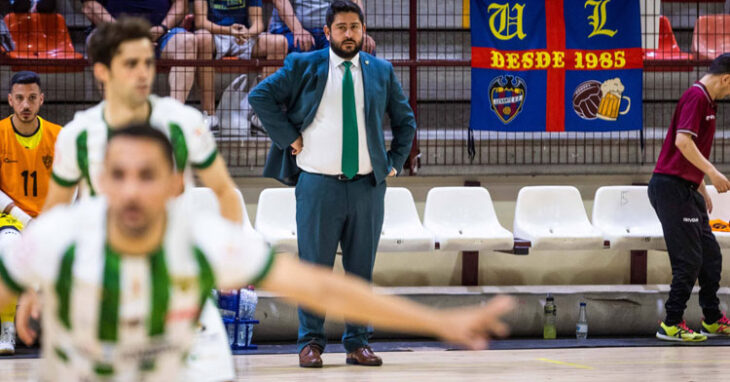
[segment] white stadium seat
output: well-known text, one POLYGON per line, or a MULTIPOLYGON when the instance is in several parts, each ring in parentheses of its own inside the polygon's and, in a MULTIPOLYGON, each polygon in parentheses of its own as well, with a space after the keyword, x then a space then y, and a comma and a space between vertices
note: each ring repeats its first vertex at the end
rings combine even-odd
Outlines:
MULTIPOLYGON (((714 186, 707 185, 706 188, 711 198, 713 205, 713 210, 709 215, 710 220, 719 219, 726 222, 730 221, 730 192, 722 193, 723 194, 718 193, 714 186)), ((714 233, 719 244, 723 248, 730 248, 730 232, 712 232, 714 233)))
POLYGON ((594 226, 603 232, 604 239, 610 241, 610 248, 615 249, 642 250, 661 250, 666 249, 661 224, 649 200, 646 186, 610 186, 599 188, 595 195, 593 207, 592 222, 594 226))
MULTIPOLYGON (((191 200, 194 210, 205 209, 219 211, 219 204, 216 196, 210 188, 204 187, 196 187, 189 190, 192 196, 191 200)), ((241 193, 237 188, 236 191, 242 206, 242 220, 245 228, 253 230, 253 227, 248 216, 245 203, 241 193)))
POLYGON ((601 232, 590 224, 579 191, 573 186, 535 186, 520 189, 517 199, 514 222, 514 234, 517 238, 529 240, 533 249, 554 250, 580 250, 599 249, 603 248, 603 240, 601 232))
POLYGON ((514 243, 512 233, 501 226, 496 215, 490 194, 487 189, 480 187, 438 187, 430 190, 427 195, 423 223, 424 227, 434 234, 436 240, 439 244, 440 250, 451 251, 508 250, 512 250, 514 243))
POLYGON ((387 187, 385 197, 385 202, 384 223, 382 229, 378 251, 387 252, 411 252, 434 251, 434 238, 432 234, 423 227, 418 215, 413 197, 408 189, 399 187, 387 187))
POLYGON ((257 211, 255 221, 255 228, 271 246, 276 246, 277 250, 295 253, 298 253, 297 238, 296 213, 296 201, 294 188, 272 188, 263 190, 259 197, 257 211))

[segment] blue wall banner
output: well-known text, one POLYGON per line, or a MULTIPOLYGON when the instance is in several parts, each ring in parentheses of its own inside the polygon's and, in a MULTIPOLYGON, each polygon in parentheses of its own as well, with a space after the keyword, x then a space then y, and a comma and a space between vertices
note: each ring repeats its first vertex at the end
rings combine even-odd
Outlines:
POLYGON ((518 131, 606 131, 637 130, 642 128, 642 58, 639 0, 470 0, 472 55, 472 88, 470 129, 477 130, 518 131))

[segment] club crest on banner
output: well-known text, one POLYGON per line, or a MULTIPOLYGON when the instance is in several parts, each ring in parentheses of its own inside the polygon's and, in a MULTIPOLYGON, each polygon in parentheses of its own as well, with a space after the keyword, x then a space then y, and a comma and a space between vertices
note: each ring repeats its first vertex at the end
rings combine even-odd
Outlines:
POLYGON ((526 96, 526 84, 524 80, 517 76, 504 75, 493 78, 489 86, 489 97, 492 110, 504 124, 508 124, 522 111, 526 96))

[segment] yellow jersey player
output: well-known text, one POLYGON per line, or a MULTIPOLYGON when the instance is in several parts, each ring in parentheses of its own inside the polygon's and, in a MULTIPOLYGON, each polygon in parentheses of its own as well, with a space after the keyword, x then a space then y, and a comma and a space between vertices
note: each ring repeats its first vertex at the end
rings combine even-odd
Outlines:
MULTIPOLYGON (((8 101, 13 111, 12 115, 0 121, 0 211, 0 249, 19 238, 19 232, 30 220, 38 215, 45 201, 52 169, 55 142, 61 126, 43 120, 38 114, 44 98, 40 85, 40 77, 35 72, 21 71, 12 76, 8 101)), ((2 330, 0 336, 0 354, 13 354, 15 350, 15 301, 0 310, 0 319, 2 323, 2 330)))

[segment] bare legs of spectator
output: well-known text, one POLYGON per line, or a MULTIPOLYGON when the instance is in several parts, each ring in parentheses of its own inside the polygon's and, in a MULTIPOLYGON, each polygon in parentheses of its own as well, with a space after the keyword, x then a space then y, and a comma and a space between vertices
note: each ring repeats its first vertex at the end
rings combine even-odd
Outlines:
MULTIPOLYGON (((252 57, 259 58, 264 58, 267 60, 283 60, 287 54, 288 44, 286 39, 283 35, 264 33, 259 36, 257 42, 252 53, 252 57)), ((263 68, 262 69, 262 76, 265 78, 274 73, 279 67, 268 66, 263 68)))
MULTIPOLYGON (((161 58, 165 59, 182 60, 195 60, 197 56, 195 41, 196 39, 194 34, 187 32, 175 34, 170 40, 162 51, 161 58)), ((193 85, 195 74, 195 67, 183 66, 181 67, 172 67, 169 76, 170 96, 184 104, 193 85)))
MULTIPOLYGON (((202 109, 210 115, 215 115, 215 101, 214 78, 214 68, 207 66, 198 67, 197 77, 198 83, 201 93, 201 99, 202 109)), ((202 60, 209 60, 214 58, 214 47, 213 36, 208 30, 200 29, 195 32, 195 38, 197 50, 197 59, 202 60)))

